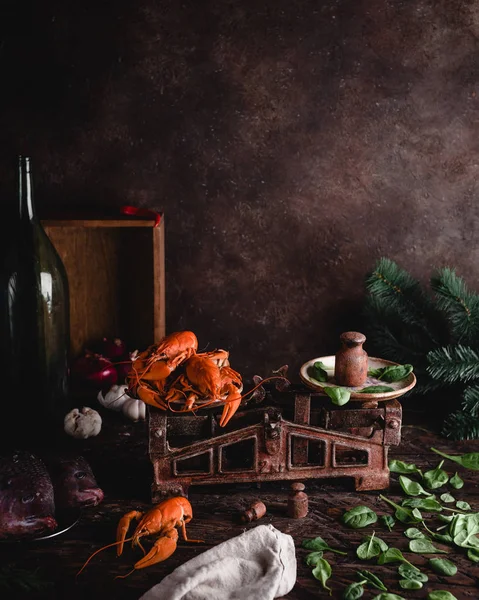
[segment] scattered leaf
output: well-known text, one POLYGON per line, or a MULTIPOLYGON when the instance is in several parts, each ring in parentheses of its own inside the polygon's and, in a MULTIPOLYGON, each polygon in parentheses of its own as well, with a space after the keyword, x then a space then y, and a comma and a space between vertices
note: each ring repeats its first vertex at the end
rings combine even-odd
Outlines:
POLYGON ((412 496, 416 496, 421 495, 430 496, 430 493, 425 490, 421 485, 421 484, 417 482, 412 480, 404 475, 399 475, 399 482, 403 490, 407 495, 412 496))
POLYGON ((428 554, 447 553, 447 551, 439 549, 434 546, 430 540, 424 539, 412 539, 409 543, 409 551, 420 554, 428 554))
POLYGON ((377 514, 368 507, 366 506, 360 505, 343 514, 342 520, 344 524, 351 528, 356 529, 362 528, 374 523, 377 521, 377 514))
POLYGON ((355 582, 346 587, 344 591, 342 596, 343 600, 357 600, 363 596, 364 592, 363 582, 355 582))
POLYGON ((389 470, 393 473, 402 474, 409 475, 407 474, 417 473, 422 476, 422 474, 415 464, 407 463, 403 461, 397 460, 390 460, 388 464, 389 470))
POLYGON ((357 548, 356 553, 358 557, 363 560, 368 560, 377 556, 388 549, 388 546, 382 539, 375 536, 375 531, 372 536, 368 536, 362 544, 357 548))
POLYGON ((454 476, 451 478, 449 482, 451 486, 455 489, 460 489, 464 486, 464 482, 458 474, 457 471, 454 476))
POLYGON ((392 531, 392 528, 395 526, 396 522, 394 518, 390 515, 382 515, 380 518, 384 525, 390 530, 388 531, 392 531))
POLYGON ((447 591, 440 590, 436 590, 430 592, 427 597, 427 600, 457 600, 457 598, 451 593, 447 591))
POLYGON ((429 560, 431 568, 437 573, 441 575, 448 576, 452 576, 456 575, 458 569, 454 563, 447 559, 433 558, 429 560))
POLYGON ((328 378, 328 375, 325 364, 320 361, 316 361, 315 363, 308 368, 308 375, 312 378, 319 382, 327 382, 328 378))
POLYGON ((348 553, 331 548, 328 543, 321 537, 317 536, 316 538, 303 540, 302 547, 310 550, 318 552, 323 551, 330 551, 338 554, 345 555, 348 553))
POLYGON ((417 590, 422 588, 423 587, 423 583, 417 580, 404 579, 399 581, 399 584, 401 588, 408 590, 417 590))
POLYGON ((425 472, 423 478, 427 487, 431 489, 436 489, 443 486, 448 482, 449 478, 448 474, 442 468, 444 461, 443 459, 436 468, 425 472))
POLYGON ((358 393, 382 393, 393 392, 394 388, 388 386, 376 385, 374 386, 368 386, 360 390, 358 390, 358 393))
POLYGON ((313 570, 312 573, 315 578, 320 581, 323 588, 329 591, 331 596, 332 589, 327 586, 327 582, 331 576, 332 572, 331 566, 325 558, 319 559, 317 564, 313 570))
POLYGON ((436 453, 445 458, 455 462, 470 470, 479 470, 479 453, 470 453, 462 455, 449 455, 438 450, 434 448, 431 448, 432 451, 436 453))
POLYGON ((344 388, 340 387, 323 387, 323 391, 331 398, 332 403, 338 406, 342 406, 348 403, 351 395, 350 391, 344 388))
POLYGON ((405 563, 403 563, 399 566, 398 570, 399 576, 400 574, 403 579, 407 579, 417 581, 424 583, 428 581, 428 576, 420 571, 419 569, 413 566, 409 565, 405 563))
MULTIPOLYGON (((440 500, 444 503, 450 503, 455 502, 455 498, 452 495, 448 493, 445 493, 440 496, 440 500)), ((452 479, 451 480, 452 482, 452 479)))
POLYGON ((387 588, 383 582, 373 573, 367 570, 357 570, 357 574, 360 580, 366 580, 368 584, 369 584, 378 589, 386 592, 387 588))
POLYGON ((317 565, 319 561, 323 556, 323 552, 321 551, 315 551, 317 552, 312 552, 305 557, 305 561, 308 566, 313 567, 317 566, 317 565))

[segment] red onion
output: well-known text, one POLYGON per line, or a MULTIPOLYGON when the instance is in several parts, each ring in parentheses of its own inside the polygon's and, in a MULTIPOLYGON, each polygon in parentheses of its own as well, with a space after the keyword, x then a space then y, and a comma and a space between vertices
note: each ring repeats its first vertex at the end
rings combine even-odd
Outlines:
POLYGON ((93 354, 87 354, 79 358, 73 363, 71 371, 72 378, 80 383, 90 384, 95 387, 108 388, 115 384, 118 379, 118 373, 113 363, 109 360, 99 355, 93 354))
POLYGON ((118 338, 108 338, 104 337, 95 347, 95 352, 109 360, 114 362, 120 360, 125 357, 128 357, 128 354, 125 342, 118 338))
POLYGON ((121 361, 117 363, 114 363, 114 366, 117 372, 118 377, 118 381, 120 384, 124 383, 127 375, 131 370, 132 366, 132 361, 130 360, 124 360, 126 361, 121 361))

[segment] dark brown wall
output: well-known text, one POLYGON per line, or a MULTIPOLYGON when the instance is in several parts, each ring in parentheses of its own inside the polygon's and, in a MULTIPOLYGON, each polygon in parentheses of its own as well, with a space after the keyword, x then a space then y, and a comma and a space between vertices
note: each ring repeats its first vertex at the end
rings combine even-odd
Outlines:
POLYGON ((232 365, 246 376, 265 374, 287 362, 294 370, 308 358, 337 351, 337 335, 344 329, 362 327, 359 316, 364 276, 380 255, 389 257, 426 282, 433 267, 454 266, 474 290, 479 272, 478 174, 479 170, 479 5, 473 0, 358 1, 278 0, 101 1, 65 2, 47 0, 33 3, 3 2, 0 45, 1 89, 1 172, 4 191, 16 153, 29 153, 34 161, 39 213, 76 207, 115 210, 127 202, 164 212, 167 231, 167 331, 189 328, 197 333, 201 346, 229 348, 232 365))

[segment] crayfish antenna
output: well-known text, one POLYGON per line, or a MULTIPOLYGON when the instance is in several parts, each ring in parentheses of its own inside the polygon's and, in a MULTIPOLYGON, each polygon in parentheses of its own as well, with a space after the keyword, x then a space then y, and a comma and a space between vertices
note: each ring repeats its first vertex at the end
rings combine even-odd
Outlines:
POLYGON ((125 578, 132 574, 136 569, 134 567, 131 571, 124 575, 119 575, 115 576, 115 579, 121 578, 125 578))
POLYGON ((95 555, 108 548, 116 546, 120 544, 128 541, 132 541, 133 537, 134 536, 131 537, 120 541, 114 542, 102 547, 97 550, 92 554, 90 556, 86 561, 78 572, 77 571, 76 578, 77 578, 86 567, 95 555))
POLYGON ((243 399, 247 396, 252 393, 260 387, 266 382, 279 379, 283 380, 289 383, 289 381, 286 377, 276 375, 278 376, 271 376, 261 380, 260 382, 246 393, 241 396, 241 399, 243 399))

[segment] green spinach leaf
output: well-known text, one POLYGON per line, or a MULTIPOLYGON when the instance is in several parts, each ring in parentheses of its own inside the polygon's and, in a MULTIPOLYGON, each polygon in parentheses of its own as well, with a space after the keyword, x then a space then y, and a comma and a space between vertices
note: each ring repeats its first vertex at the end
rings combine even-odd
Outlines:
POLYGON ((381 565, 389 563, 400 562, 404 562, 408 564, 413 567, 415 566, 405 558, 400 550, 396 548, 389 548, 388 550, 380 554, 377 563, 381 565))
POLYGON ((402 506, 413 508, 417 508, 424 511, 429 512, 442 512, 442 507, 440 503, 432 497, 426 498, 412 498, 406 499, 402 501, 402 506))
POLYGON ((376 369, 372 369, 368 371, 368 375, 386 382, 391 383, 399 381, 407 377, 413 370, 413 366, 409 364, 403 365, 392 365, 385 367, 376 369))
POLYGON ((479 549, 471 548, 469 549, 468 550, 467 555, 470 560, 475 563, 479 563, 479 549))
POLYGON ((323 538, 319 537, 312 539, 303 540, 302 545, 303 548, 318 552, 321 551, 330 551, 342 555, 347 555, 347 552, 340 551, 329 546, 329 545, 323 538))
POLYGON ((452 576, 456 575, 458 569, 454 563, 447 559, 433 558, 429 560, 430 567, 437 573, 441 575, 448 576, 452 576))
POLYGON ((351 394, 350 391, 342 387, 323 387, 323 391, 328 395, 333 403, 338 406, 342 406, 349 402, 351 394))
POLYGON ((325 364, 320 361, 316 361, 313 365, 308 368, 308 375, 312 378, 319 382, 327 382, 328 378, 328 375, 325 364))
POLYGON ((323 556, 323 552, 321 551, 310 552, 305 558, 305 561, 308 566, 313 567, 317 566, 317 565, 319 561, 323 556))
POLYGON ((466 511, 471 510, 471 507, 467 502, 463 501, 457 501, 455 506, 460 509, 466 511))
POLYGON ((360 505, 348 511, 343 515, 342 520, 345 525, 354 529, 357 529, 365 527, 376 522, 378 517, 376 513, 366 506, 360 505))
POLYGON ((388 464, 389 470, 393 473, 408 475, 408 474, 417 473, 422 476, 422 472, 418 469, 416 465, 411 463, 407 463, 403 461, 397 460, 390 460, 388 464))
POLYGON ((396 509, 395 514, 396 519, 406 524, 410 524, 419 523, 423 521, 422 516, 418 508, 411 509, 407 507, 403 507, 397 504, 391 500, 382 495, 378 496, 386 502, 396 509))
POLYGON ((384 525, 390 530, 388 531, 392 531, 392 528, 395 526, 396 522, 394 518, 392 516, 388 515, 382 515, 380 518, 384 525))
POLYGON ((411 527, 413 528, 409 528, 404 531, 404 535, 410 539, 428 539, 428 538, 422 531, 417 528, 411 527))
POLYGON ((394 388, 393 388, 389 386, 375 385, 377 386, 368 386, 360 390, 358 390, 358 393, 385 393, 394 391, 394 388))
POLYGON ((422 589, 423 585, 423 583, 417 580, 405 579, 399 581, 399 584, 401 588, 408 590, 415 590, 422 589))
POLYGON ((434 546, 430 540, 424 539, 412 539, 409 543, 409 551, 420 554, 430 554, 447 553, 447 551, 439 549, 434 546))
POLYGON ((417 581, 424 583, 428 581, 428 576, 420 571, 417 567, 412 567, 405 563, 403 563, 399 566, 398 571, 399 575, 404 579, 407 579, 417 581))
POLYGON ((479 470, 479 453, 470 453, 462 455, 449 455, 438 450, 434 448, 431 448, 432 451, 436 453, 445 458, 455 462, 470 470, 479 470))
POLYGON ((403 490, 407 495, 412 496, 416 496, 421 495, 430 496, 430 493, 425 490, 418 482, 412 480, 408 477, 404 475, 399 475, 399 482, 403 490))
POLYGON ((343 600, 357 600, 363 596, 364 592, 364 587, 365 579, 361 582, 356 582, 349 585, 344 591, 342 596, 343 600))
POLYGON ((375 536, 375 531, 372 536, 368 536, 362 544, 357 548, 356 553, 358 557, 363 560, 368 560, 377 556, 388 549, 388 546, 382 539, 375 536))
POLYGON ((386 592, 387 588, 383 582, 373 573, 367 570, 357 570, 357 574, 360 580, 366 580, 368 584, 382 591, 386 592))
POLYGON ((445 493, 440 496, 440 500, 444 503, 450 503, 455 502, 455 498, 450 494, 449 493, 445 493))
POLYGON ((448 591, 439 590, 435 590, 430 592, 427 597, 427 600, 457 600, 457 599, 453 594, 448 591))
POLYGON ((454 476, 451 478, 449 482, 451 486, 455 489, 460 489, 464 486, 464 482, 458 474, 457 471, 454 476))
POLYGON ((443 486, 448 482, 449 478, 448 474, 442 468, 444 461, 443 459, 436 468, 429 471, 425 472, 423 478, 427 487, 431 489, 436 489, 443 486))
POLYGON ((329 591, 331 596, 332 590, 327 586, 327 582, 331 576, 332 572, 331 566, 325 558, 319 559, 317 564, 313 570, 312 573, 315 578, 321 582, 323 588, 329 591))

